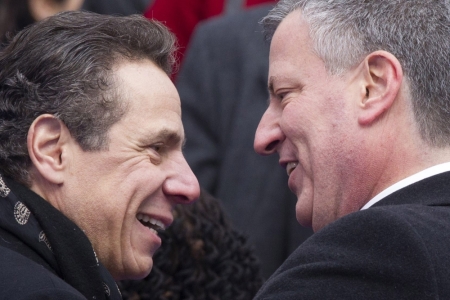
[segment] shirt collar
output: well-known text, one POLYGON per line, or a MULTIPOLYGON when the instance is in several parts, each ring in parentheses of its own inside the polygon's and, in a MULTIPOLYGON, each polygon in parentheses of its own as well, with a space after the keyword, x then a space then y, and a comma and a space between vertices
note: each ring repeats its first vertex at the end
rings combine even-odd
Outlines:
POLYGON ((450 171, 450 162, 449 162, 436 165, 419 172, 400 181, 392 185, 384 190, 378 194, 363 206, 361 210, 367 209, 387 196, 407 186, 429 177, 445 172, 450 171))

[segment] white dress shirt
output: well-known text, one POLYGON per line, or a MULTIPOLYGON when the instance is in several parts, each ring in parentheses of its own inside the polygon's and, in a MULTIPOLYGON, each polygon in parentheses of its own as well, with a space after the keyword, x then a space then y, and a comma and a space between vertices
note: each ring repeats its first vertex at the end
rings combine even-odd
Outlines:
POLYGON ((448 163, 443 163, 426 169, 404 179, 392 185, 384 190, 378 194, 363 206, 360 210, 366 209, 370 207, 384 198, 389 195, 407 186, 429 177, 445 172, 450 171, 450 162, 446 162, 448 163))

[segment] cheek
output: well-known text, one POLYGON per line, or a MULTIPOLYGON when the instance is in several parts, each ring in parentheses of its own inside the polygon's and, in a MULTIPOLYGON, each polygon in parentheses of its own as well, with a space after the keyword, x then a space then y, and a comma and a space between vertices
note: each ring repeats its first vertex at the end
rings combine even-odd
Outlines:
POLYGON ((286 136, 289 140, 294 141, 301 140, 305 135, 305 126, 304 122, 305 120, 302 115, 303 115, 301 111, 294 105, 287 105, 283 110, 280 119, 280 125, 281 129, 286 136))
POLYGON ((320 112, 313 99, 309 97, 303 97, 294 100, 286 105, 283 109, 280 120, 280 125, 286 136, 293 141, 296 140, 304 142, 310 136, 315 135, 318 129, 322 128, 323 121, 322 121, 324 114, 320 112))
POLYGON ((285 110, 280 121, 280 126, 287 140, 284 144, 291 144, 295 153, 296 157, 299 161, 307 175, 311 177, 311 160, 314 159, 310 156, 314 154, 313 150, 316 148, 317 136, 318 132, 308 118, 302 114, 300 110, 296 109, 285 109, 285 110))

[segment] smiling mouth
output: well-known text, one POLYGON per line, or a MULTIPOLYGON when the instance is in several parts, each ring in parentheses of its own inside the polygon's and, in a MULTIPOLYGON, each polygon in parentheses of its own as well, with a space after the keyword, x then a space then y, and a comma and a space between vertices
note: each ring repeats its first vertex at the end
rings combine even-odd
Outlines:
POLYGON ((147 227, 156 234, 158 234, 158 232, 162 232, 166 229, 163 223, 160 221, 156 219, 150 217, 147 215, 143 215, 145 214, 138 213, 137 216, 137 218, 141 224, 147 227))
POLYGON ((298 165, 298 162, 289 162, 288 164, 287 162, 286 169, 287 175, 289 176, 298 165))

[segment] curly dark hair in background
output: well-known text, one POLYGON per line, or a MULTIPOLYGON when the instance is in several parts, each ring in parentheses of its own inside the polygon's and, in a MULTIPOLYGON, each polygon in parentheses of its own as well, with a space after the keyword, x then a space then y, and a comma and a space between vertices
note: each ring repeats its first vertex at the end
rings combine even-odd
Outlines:
POLYGON ((226 217, 218 200, 202 191, 200 198, 194 204, 177 206, 174 213, 175 217, 174 223, 164 232, 160 234, 163 244, 153 257, 154 264, 150 275, 139 281, 123 281, 119 283, 124 299, 133 300, 141 299, 164 300, 251 300, 262 284, 259 265, 245 237, 240 233, 233 229, 226 217))
POLYGON ((169 75, 174 63, 175 37, 161 24, 137 15, 125 17, 108 16, 78 11, 58 14, 35 24, 18 33, 9 44, 0 53, 0 171, 24 185, 30 185, 29 170, 31 163, 27 148, 27 136, 30 125, 41 114, 51 114, 63 121, 73 136, 84 151, 97 151, 108 148, 108 129, 126 113, 126 96, 119 93, 118 86, 112 73, 113 68, 124 61, 151 60, 169 75))
POLYGON ((0 42, 4 43, 7 39, 6 35, 9 31, 12 34, 21 29, 35 22, 30 13, 28 6, 28 0, 0 0, 0 42))

